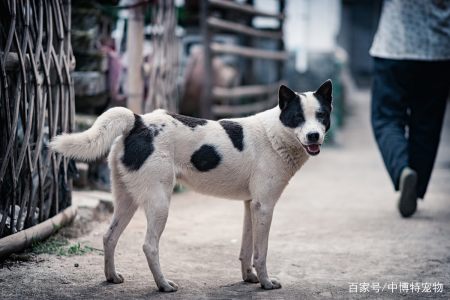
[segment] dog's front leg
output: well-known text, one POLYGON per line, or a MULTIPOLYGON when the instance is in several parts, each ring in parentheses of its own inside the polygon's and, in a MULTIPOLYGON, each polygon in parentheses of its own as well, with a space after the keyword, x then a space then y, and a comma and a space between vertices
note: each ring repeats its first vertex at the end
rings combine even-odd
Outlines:
POLYGON ((243 202, 245 207, 244 214, 244 218, 242 238, 241 249, 239 258, 241 262, 242 277, 245 282, 255 283, 259 283, 257 276, 253 271, 252 260, 253 248, 253 244, 252 223, 250 206, 251 200, 243 202))
POLYGON ((268 246, 268 240, 269 234, 273 213, 274 203, 260 201, 259 199, 253 199, 250 205, 251 207, 252 222, 254 245, 253 263, 256 270, 259 281, 263 289, 276 289, 281 288, 281 284, 277 280, 269 278, 266 265, 266 261, 268 246))

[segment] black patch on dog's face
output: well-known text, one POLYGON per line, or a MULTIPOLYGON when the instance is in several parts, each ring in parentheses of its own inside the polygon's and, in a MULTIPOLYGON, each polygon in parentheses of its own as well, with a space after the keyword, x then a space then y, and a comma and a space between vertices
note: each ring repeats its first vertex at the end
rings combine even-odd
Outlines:
POLYGON ((305 118, 303 110, 301 104, 301 100, 299 96, 295 94, 295 98, 292 99, 287 102, 285 106, 282 110, 280 114, 279 118, 283 125, 290 128, 295 128, 300 126, 305 122, 305 118))
POLYGON ((327 107, 323 107, 322 104, 320 110, 316 112, 316 116, 317 120, 325 126, 325 130, 326 132, 329 130, 330 126, 330 111, 325 108, 327 107))
POLYGON ((301 104, 301 100, 299 96, 293 91, 287 87, 281 84, 279 91, 279 105, 281 112, 279 118, 283 125, 290 128, 295 128, 301 126, 305 121, 304 113, 301 104))
POLYGON ((201 172, 206 172, 215 168, 218 166, 221 160, 221 157, 214 146, 206 144, 202 146, 192 154, 191 158, 191 162, 196 169, 201 172))
POLYGON ((297 97, 297 94, 286 86, 285 85, 281 85, 279 89, 279 106, 281 110, 285 109, 289 102, 293 100, 297 97))
POLYGON ((122 158, 122 162, 127 168, 131 170, 136 171, 142 166, 147 158, 153 153, 154 149, 153 141, 155 137, 159 134, 159 130, 156 125, 152 125, 148 127, 144 124, 141 117, 135 114, 135 123, 133 128, 126 137, 124 141, 124 154, 122 158))
POLYGON ((324 82, 314 94, 320 105, 320 109, 316 113, 316 119, 320 122, 325 126, 325 130, 328 131, 330 127, 330 117, 332 109, 332 83, 330 79, 324 82))
POLYGON ((243 141, 244 136, 243 135, 243 129, 240 123, 228 120, 220 120, 219 122, 224 129, 231 140, 235 148, 240 151, 243 151, 244 146, 243 141))
POLYGON ((177 120, 187 126, 193 129, 197 126, 202 126, 207 124, 207 120, 205 119, 196 118, 182 115, 177 114, 168 112, 167 114, 171 116, 173 118, 177 120))

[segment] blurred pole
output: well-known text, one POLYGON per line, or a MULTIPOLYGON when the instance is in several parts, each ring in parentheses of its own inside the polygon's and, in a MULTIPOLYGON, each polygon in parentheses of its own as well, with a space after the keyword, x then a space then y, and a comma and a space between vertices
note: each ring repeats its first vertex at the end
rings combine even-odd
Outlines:
MULTIPOLYGON (((144 25, 144 5, 137 5, 129 9, 127 37, 127 71, 127 107, 135 113, 140 114, 143 112, 143 79, 142 75, 143 53, 144 25)), ((141 0, 130 0, 129 5, 138 4, 141 0)))
POLYGON ((211 33, 208 29, 207 23, 209 4, 208 6, 208 1, 204 0, 205 1, 201 1, 201 27, 203 40, 204 58, 204 79, 203 88, 200 105, 200 116, 203 118, 211 118, 212 114, 211 106, 212 102, 212 89, 213 85, 212 72, 212 57, 210 48, 211 38, 211 33))
MULTIPOLYGON (((277 67, 278 77, 279 78, 285 80, 284 76, 285 62, 280 60, 277 67)), ((285 0, 280 0, 278 9, 280 14, 285 14, 285 9, 286 5, 285 0)), ((283 51, 285 50, 285 46, 284 39, 280 39, 278 43, 278 50, 283 51)), ((284 34, 284 19, 280 20, 279 19, 279 23, 278 30, 284 34)))

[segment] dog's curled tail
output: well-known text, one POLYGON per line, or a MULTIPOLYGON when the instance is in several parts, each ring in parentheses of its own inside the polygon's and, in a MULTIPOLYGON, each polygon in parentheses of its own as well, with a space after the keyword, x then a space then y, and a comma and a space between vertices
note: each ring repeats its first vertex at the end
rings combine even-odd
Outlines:
POLYGON ((58 135, 54 137, 50 144, 50 149, 54 151, 62 154, 67 157, 88 161, 96 159, 106 154, 111 146, 115 138, 129 131, 133 128, 135 120, 135 114, 130 110, 123 107, 115 107, 108 110, 98 117, 93 126, 84 132, 58 135))

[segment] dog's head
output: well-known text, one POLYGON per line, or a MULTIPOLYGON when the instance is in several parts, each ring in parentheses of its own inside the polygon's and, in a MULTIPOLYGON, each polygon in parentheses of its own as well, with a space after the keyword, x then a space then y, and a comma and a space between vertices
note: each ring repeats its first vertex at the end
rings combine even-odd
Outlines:
POLYGON ((279 90, 279 106, 281 110, 279 118, 283 125, 293 132, 305 149, 309 155, 317 155, 320 151, 320 146, 322 145, 326 133, 330 127, 330 115, 332 108, 332 84, 331 80, 327 80, 314 92, 309 92, 298 94, 282 84, 279 90))

